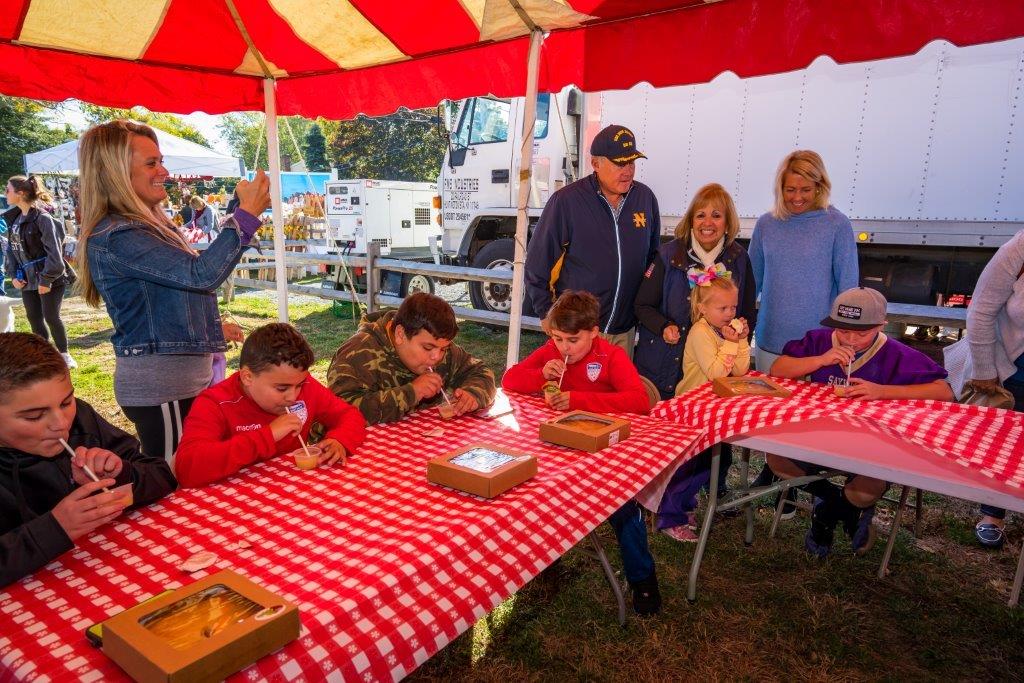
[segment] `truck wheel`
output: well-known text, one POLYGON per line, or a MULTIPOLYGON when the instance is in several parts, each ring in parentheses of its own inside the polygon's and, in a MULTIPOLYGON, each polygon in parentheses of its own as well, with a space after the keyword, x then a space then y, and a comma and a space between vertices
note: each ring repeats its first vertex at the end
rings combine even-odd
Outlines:
POLYGON ((426 275, 420 274, 404 273, 402 275, 400 297, 405 298, 412 294, 419 292, 434 293, 435 287, 433 279, 426 275))
MULTIPOLYGON (((511 313, 511 285, 479 282, 469 282, 469 292, 473 307, 479 310, 488 310, 505 313, 511 313)), ((505 238, 488 243, 477 253, 472 262, 472 267, 491 269, 502 268, 512 270, 514 254, 514 239, 505 238)), ((529 297, 524 296, 523 315, 535 316, 529 297)))

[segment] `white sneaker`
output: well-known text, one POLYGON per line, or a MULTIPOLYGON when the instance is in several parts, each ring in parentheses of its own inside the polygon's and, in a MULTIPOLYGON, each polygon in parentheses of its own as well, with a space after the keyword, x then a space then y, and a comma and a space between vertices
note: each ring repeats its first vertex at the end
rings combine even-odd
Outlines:
POLYGON ((77 368, 77 363, 69 353, 63 352, 61 354, 66 363, 68 368, 73 369, 77 368))

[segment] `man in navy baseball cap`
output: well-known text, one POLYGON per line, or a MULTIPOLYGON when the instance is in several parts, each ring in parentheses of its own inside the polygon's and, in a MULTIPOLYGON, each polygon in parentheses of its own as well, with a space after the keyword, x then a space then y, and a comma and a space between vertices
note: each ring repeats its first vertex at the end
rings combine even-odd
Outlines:
POLYGON ((623 126, 617 125, 610 125, 599 131, 592 142, 590 152, 592 157, 605 157, 617 165, 623 166, 640 158, 648 158, 637 149, 635 137, 631 130, 623 126))

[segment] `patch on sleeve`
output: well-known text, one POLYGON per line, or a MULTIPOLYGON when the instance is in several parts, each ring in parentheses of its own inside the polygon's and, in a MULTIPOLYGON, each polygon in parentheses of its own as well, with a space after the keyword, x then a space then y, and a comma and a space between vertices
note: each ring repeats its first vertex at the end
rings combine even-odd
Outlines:
POLYGON ((644 274, 644 279, 649 279, 652 275, 655 268, 655 264, 652 262, 649 266, 644 274))

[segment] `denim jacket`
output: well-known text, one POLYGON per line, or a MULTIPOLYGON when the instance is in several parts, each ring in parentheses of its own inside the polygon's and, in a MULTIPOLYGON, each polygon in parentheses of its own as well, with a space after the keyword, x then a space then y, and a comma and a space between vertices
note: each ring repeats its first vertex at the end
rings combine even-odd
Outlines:
POLYGON ((249 241, 248 230, 240 232, 234 220, 226 221, 221 234, 208 248, 197 256, 162 241, 138 224, 129 222, 120 216, 107 216, 95 228, 88 240, 88 268, 115 327, 112 341, 116 356, 135 356, 147 354, 187 354, 221 352, 226 349, 216 297, 216 288, 228 278, 249 241))

